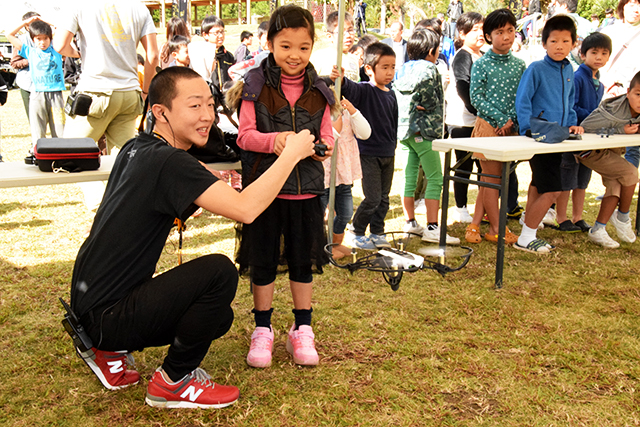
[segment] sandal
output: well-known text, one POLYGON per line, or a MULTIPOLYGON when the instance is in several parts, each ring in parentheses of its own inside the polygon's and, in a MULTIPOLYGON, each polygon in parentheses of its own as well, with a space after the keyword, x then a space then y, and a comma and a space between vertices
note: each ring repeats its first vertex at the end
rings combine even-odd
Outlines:
POLYGON ((526 247, 521 245, 516 242, 513 244, 514 248, 524 251, 534 253, 544 254, 548 253, 556 247, 551 245, 543 239, 537 238, 530 242, 526 247))
MULTIPOLYGON (((504 240, 505 244, 512 245, 517 242, 518 238, 518 236, 510 231, 507 226, 505 230, 505 235, 504 240)), ((487 233, 484 235, 485 240, 492 242, 497 243, 498 239, 498 234, 494 235, 487 233)))
POLYGON ((480 234, 480 230, 479 225, 473 224, 468 224, 467 229, 466 227, 465 240, 469 243, 479 243, 483 240, 480 234))

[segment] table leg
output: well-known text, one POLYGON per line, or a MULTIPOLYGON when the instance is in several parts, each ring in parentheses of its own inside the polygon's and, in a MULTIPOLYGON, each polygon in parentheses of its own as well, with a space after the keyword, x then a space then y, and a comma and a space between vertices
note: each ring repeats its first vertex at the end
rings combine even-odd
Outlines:
POLYGON ((453 150, 450 150, 445 153, 444 167, 445 166, 443 177, 443 187, 441 211, 440 232, 440 240, 439 244, 443 247, 446 246, 447 222, 448 209, 449 199, 449 194, 451 167, 451 158, 453 150))
POLYGON ((497 247, 496 269, 495 278, 495 288, 498 289, 502 288, 503 280, 503 275, 505 246, 504 241, 507 219, 507 205, 509 185, 509 176, 511 168, 511 162, 503 162, 501 181, 499 228, 497 247))

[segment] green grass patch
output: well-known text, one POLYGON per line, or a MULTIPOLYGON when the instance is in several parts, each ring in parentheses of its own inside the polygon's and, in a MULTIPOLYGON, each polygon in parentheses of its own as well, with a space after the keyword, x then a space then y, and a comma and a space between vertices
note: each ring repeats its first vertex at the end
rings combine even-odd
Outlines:
MULTIPOLYGON (((245 360, 252 329, 252 299, 246 279, 241 281, 234 304, 236 319, 229 333, 213 344, 202 366, 219 382, 237 385, 243 394, 236 405, 222 410, 157 410, 144 405, 146 383, 163 358, 167 348, 153 348, 135 354, 142 380, 139 385, 117 392, 106 391, 73 352, 71 342, 61 327, 62 310, 56 298, 68 295, 74 259, 93 218, 84 207, 78 186, 70 185, 4 189, 0 192, 0 407, 0 425, 15 426, 229 426, 407 426, 448 425, 551 426, 619 426, 639 424, 640 331, 639 244, 623 244, 618 250, 605 250, 589 243, 584 234, 565 235, 547 228, 538 234, 559 247, 547 257, 506 249, 504 289, 494 290, 495 246, 487 241, 473 247, 475 251, 467 268, 442 278, 432 270, 405 275, 397 292, 392 292, 379 273, 360 271, 352 274, 330 267, 314 281, 314 326, 321 363, 311 370, 295 366, 285 349, 285 334, 293 320, 291 298, 286 278, 278 278, 274 300, 276 340, 273 366, 262 371, 247 367, 245 360)), ((186 260, 213 252, 234 254, 234 223, 207 213, 187 223, 184 252, 186 260)), ((8 104, 0 109, 3 154, 6 161, 22 161, 31 141, 19 93, 10 91, 8 104)), ((387 229, 400 230, 403 223, 400 201, 404 178, 398 158, 387 229)), ((592 223, 599 206, 594 197, 604 191, 595 174, 587 193, 585 218, 592 223)), ((159 273, 176 265, 176 234, 171 236, 158 266, 159 273)), ((527 164, 518 167, 522 203, 530 177, 527 164)), ((453 223, 449 233, 462 238, 465 226, 453 223)), ((511 231, 520 232, 520 226, 511 220, 511 231)), ((355 196, 362 197, 356 185, 355 196)))

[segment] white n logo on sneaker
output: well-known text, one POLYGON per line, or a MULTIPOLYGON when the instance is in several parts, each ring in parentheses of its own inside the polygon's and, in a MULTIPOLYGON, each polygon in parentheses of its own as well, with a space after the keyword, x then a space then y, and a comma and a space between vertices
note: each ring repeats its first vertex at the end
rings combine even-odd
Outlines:
POLYGON ((117 373, 121 372, 124 370, 123 366, 123 362, 122 360, 119 360, 115 361, 107 361, 107 365, 110 365, 109 372, 114 374, 117 373))
POLYGON ((182 399, 187 398, 192 402, 194 402, 198 397, 204 390, 205 389, 197 389, 192 385, 191 384, 180 396, 182 399))

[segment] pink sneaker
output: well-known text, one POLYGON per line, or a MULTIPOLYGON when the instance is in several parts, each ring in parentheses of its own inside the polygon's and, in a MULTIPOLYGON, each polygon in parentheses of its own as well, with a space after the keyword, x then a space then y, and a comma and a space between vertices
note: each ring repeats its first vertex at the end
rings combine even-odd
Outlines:
POLYGON ((311 326, 306 325, 302 325, 295 331, 295 323, 289 332, 286 344, 287 351, 293 355, 294 364, 303 365, 317 365, 319 361, 318 353, 315 348, 314 335, 311 326))
POLYGON ((272 355, 272 351, 274 336, 274 331, 270 328, 260 327, 256 327, 251 337, 251 343, 247 358, 247 362, 249 366, 257 368, 263 368, 271 366, 272 355))

